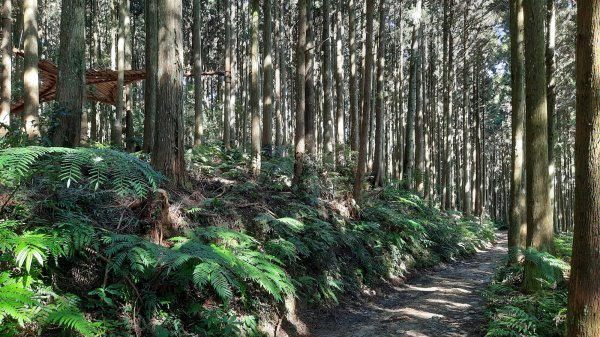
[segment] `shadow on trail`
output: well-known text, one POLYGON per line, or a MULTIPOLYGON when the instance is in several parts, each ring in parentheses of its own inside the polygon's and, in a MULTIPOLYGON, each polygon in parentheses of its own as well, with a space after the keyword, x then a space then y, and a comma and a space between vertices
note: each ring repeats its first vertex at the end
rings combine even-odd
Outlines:
POLYGON ((485 303, 480 294, 486 287, 494 273, 495 268, 506 254, 506 233, 498 233, 498 241, 496 245, 480 251, 474 256, 424 272, 407 280, 405 284, 398 286, 381 298, 365 303, 357 304, 349 307, 308 313, 305 318, 311 336, 318 337, 386 337, 391 336, 428 337, 446 336, 451 337, 475 337, 484 335, 486 322, 485 315, 485 303))

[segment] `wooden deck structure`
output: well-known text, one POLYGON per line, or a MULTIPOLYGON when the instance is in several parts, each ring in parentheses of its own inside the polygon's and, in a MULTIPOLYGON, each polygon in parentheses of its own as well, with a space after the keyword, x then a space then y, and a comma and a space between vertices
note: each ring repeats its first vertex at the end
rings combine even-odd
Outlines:
MULTIPOLYGON (((87 93, 86 97, 88 101, 100 102, 116 106, 116 92, 118 71, 105 69, 103 70, 90 70, 86 71, 85 78, 87 89, 87 93)), ((39 95, 40 99, 40 103, 55 100, 56 96, 56 86, 58 75, 58 69, 57 65, 47 60, 40 60, 38 64, 40 79, 39 95)), ((124 85, 128 85, 132 83, 146 79, 146 70, 125 70, 124 79, 124 85)), ((24 110, 24 100, 12 103, 11 108, 11 112, 15 113, 24 110)), ((221 71, 202 72, 202 76, 225 76, 225 72, 221 71)), ((23 51, 15 51, 15 55, 22 57, 24 56, 23 51)), ((184 76, 189 77, 194 75, 188 71, 184 76)))

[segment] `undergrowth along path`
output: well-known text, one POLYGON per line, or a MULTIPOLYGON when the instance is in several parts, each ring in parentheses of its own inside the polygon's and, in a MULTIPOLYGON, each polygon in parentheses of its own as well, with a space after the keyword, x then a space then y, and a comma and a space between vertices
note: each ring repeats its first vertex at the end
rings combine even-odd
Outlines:
POLYGON ((429 270, 422 271, 411 277, 404 284, 395 287, 384 295, 371 301, 359 303, 342 308, 311 313, 306 322, 310 331, 310 336, 319 337, 385 337, 398 336, 421 337, 479 337, 485 334, 486 319, 485 314, 485 302, 480 294, 487 287, 497 266, 507 254, 507 244, 506 233, 498 233, 495 245, 479 251, 475 255, 454 263, 442 265, 429 270))

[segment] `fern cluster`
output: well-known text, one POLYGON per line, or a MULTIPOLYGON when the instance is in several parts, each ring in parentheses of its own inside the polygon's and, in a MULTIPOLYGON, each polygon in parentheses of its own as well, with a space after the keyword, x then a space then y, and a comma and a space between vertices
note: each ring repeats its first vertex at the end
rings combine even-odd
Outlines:
MULTIPOLYGON (((536 265, 540 271, 540 276, 541 287, 539 291, 529 294, 522 293, 520 288, 523 280, 523 264, 518 264, 501 267, 497 271, 493 282, 483 294, 487 301, 490 322, 486 337, 522 336, 538 336, 559 337, 564 336, 567 300, 567 289, 561 276, 568 270, 568 265, 561 259, 547 253, 542 253, 529 249, 523 252, 527 261, 536 265)), ((556 240, 569 240, 568 238, 560 237, 556 240)))
POLYGON ((68 188, 77 185, 84 186, 94 191, 101 189, 114 189, 119 195, 133 194, 139 197, 145 197, 149 191, 156 190, 163 177, 159 174, 147 163, 130 155, 107 148, 82 148, 74 149, 31 146, 32 147, 19 147, 0 150, 0 185, 15 187, 27 182, 34 178, 42 176, 56 184, 62 184, 68 188))

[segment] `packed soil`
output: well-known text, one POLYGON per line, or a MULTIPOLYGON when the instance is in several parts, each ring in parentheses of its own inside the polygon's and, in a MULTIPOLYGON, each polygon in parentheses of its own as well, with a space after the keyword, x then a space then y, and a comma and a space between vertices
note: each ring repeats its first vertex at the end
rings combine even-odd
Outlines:
POLYGON ((484 336, 486 327, 485 302, 480 295, 489 283, 496 267, 507 253, 506 233, 497 233, 497 244, 478 251, 475 255, 456 262, 417 272, 401 285, 392 287, 379 295, 361 299, 338 308, 306 312, 301 315, 310 336, 319 337, 385 337, 398 336, 421 337, 475 337, 484 336))

